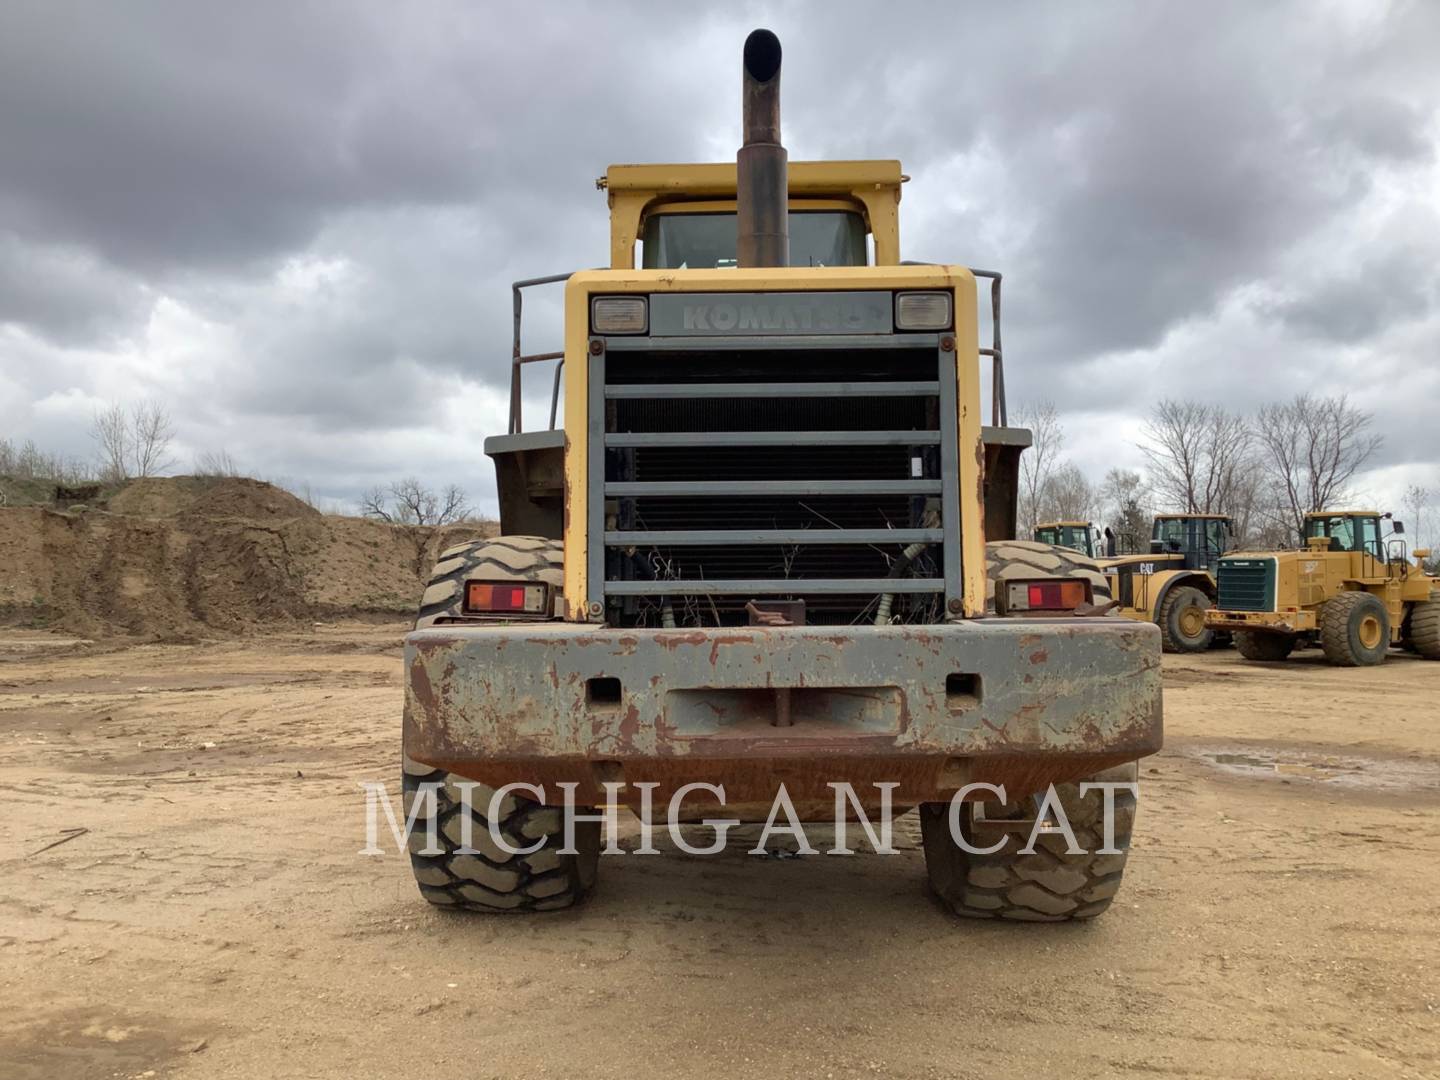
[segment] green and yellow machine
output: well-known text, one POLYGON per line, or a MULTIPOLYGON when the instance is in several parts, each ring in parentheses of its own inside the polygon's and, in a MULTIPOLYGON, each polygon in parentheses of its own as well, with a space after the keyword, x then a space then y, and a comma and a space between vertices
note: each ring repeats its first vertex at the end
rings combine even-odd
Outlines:
POLYGON ((1120 613, 1129 618, 1153 622, 1160 627, 1163 649, 1168 652, 1201 652, 1211 647, 1217 631, 1206 623, 1206 613, 1214 604, 1218 592, 1214 576, 1218 562, 1230 546, 1232 523, 1227 515, 1194 513, 1157 515, 1153 522, 1149 553, 1107 557, 1100 562, 1110 582, 1112 598, 1118 602, 1120 613))
POLYGON ((1217 604, 1206 616, 1207 627, 1232 631, 1238 651, 1249 660, 1284 660, 1298 646, 1319 645, 1328 661, 1341 667, 1381 664, 1392 646, 1407 647, 1427 659, 1440 659, 1440 580, 1423 572, 1428 549, 1416 549, 1412 565, 1404 550, 1402 523, 1394 522, 1389 536, 1383 535, 1383 524, 1391 517, 1372 510, 1315 511, 1304 516, 1304 549, 1291 551, 1232 553, 1219 561, 1217 604))

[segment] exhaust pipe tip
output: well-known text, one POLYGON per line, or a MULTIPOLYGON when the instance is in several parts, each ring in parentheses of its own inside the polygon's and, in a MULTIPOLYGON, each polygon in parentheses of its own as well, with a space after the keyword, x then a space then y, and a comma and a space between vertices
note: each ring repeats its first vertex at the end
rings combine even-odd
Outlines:
POLYGON ((743 60, 745 71, 749 77, 760 83, 768 82, 779 73, 782 60, 782 49, 778 37, 768 29, 760 28, 751 32, 746 39, 743 50, 743 60))

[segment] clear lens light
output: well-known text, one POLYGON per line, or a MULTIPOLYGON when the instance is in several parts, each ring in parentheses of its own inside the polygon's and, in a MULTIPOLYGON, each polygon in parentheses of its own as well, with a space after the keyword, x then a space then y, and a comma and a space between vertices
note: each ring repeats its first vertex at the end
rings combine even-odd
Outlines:
POLYGON ((897 294, 895 302, 895 323, 897 328, 903 330, 937 330, 949 328, 951 321, 951 296, 945 292, 911 292, 897 294))
POLYGON ((592 302, 592 328, 594 332, 611 334, 644 333, 647 325, 647 301, 645 297, 628 296, 596 297, 592 302))

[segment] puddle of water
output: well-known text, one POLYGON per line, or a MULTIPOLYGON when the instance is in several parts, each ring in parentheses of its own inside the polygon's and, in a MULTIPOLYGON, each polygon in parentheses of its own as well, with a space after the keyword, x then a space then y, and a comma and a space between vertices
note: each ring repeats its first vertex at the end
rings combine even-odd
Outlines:
POLYGON ((1340 786, 1390 790, 1419 789, 1440 790, 1440 764, 1424 761, 1400 759, 1392 760, 1343 755, 1312 754, 1304 751, 1251 747, 1204 748, 1196 747, 1185 750, 1188 755, 1228 773, 1256 778, 1296 779, 1340 786))

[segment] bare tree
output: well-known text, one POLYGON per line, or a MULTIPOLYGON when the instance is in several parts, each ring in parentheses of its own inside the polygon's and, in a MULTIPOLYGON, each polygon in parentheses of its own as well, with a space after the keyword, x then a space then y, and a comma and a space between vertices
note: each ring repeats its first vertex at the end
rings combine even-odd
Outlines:
POLYGON ((1352 496, 1351 481, 1384 441, 1381 435, 1370 431, 1372 415, 1351 405, 1345 395, 1326 398, 1303 393, 1288 402, 1263 406, 1258 417, 1258 437, 1265 456, 1267 477, 1274 486, 1278 511, 1300 535, 1305 512, 1335 508, 1352 496))
POLYGON ((104 409, 94 412, 90 435, 97 445, 101 478, 107 482, 118 483, 130 477, 131 430, 129 418, 123 406, 118 403, 112 403, 104 409))
POLYGON ((362 517, 369 517, 388 522, 395 523, 395 519, 392 515, 389 508, 389 497, 387 492, 381 485, 375 485, 362 496, 360 502, 360 512, 362 517))
POLYGON ((130 413, 131 435, 131 458, 133 475, 144 478, 158 475, 173 465, 175 460, 169 455, 169 447, 175 432, 168 411, 158 401, 146 400, 135 405, 130 413))
POLYGON ((471 513, 471 509, 466 500, 465 492, 458 485, 450 484, 446 488, 442 495, 440 511, 433 524, 442 525, 453 523, 467 518, 471 513))
POLYGON ((1176 512, 1232 513, 1253 468, 1253 436, 1244 418, 1221 407, 1192 401, 1165 399, 1156 403, 1143 429, 1145 441, 1139 445, 1151 467, 1151 484, 1163 507, 1176 512))
POLYGON ((1020 534, 1028 539, 1041 517, 1045 489, 1055 471, 1064 435, 1054 403, 1046 401, 1026 406, 1018 412, 1017 418, 1019 426, 1030 429, 1033 443, 1021 456, 1019 504, 1020 534))
POLYGON ((1122 553, 1137 553, 1146 551, 1151 530, 1147 488, 1144 479, 1140 473, 1116 467, 1108 471, 1098 493, 1104 522, 1111 530, 1115 538, 1118 551, 1122 553))
POLYGON ((1097 492, 1078 467, 1071 462, 1055 469, 1046 482, 1042 493, 1041 502, 1044 515, 1047 519, 1091 521, 1094 514, 1097 492))
POLYGON ((463 489, 453 483, 440 493, 426 487, 418 478, 410 477, 392 483, 387 490, 377 485, 363 496, 361 502, 361 515, 397 524, 430 525, 445 525, 462 519, 470 512, 463 489))
POLYGON ((1431 493, 1429 489, 1417 484, 1412 484, 1406 490, 1402 498, 1402 504, 1409 521, 1409 527, 1413 542, 1412 547, 1428 547, 1433 545, 1425 543, 1428 536, 1425 527, 1431 493))

